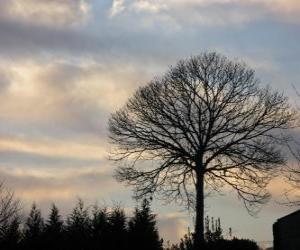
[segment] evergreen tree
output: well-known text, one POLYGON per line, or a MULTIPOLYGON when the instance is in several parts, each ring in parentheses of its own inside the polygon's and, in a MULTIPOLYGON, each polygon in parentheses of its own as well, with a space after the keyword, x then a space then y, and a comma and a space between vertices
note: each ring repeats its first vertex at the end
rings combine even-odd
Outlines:
POLYGON ((23 241, 24 245, 23 248, 25 249, 36 250, 40 250, 45 249, 43 238, 44 223, 43 219, 41 215, 41 211, 37 208, 35 203, 33 203, 29 216, 26 221, 24 229, 24 237, 23 241))
POLYGON ((109 228, 108 215, 106 209, 100 209, 96 206, 94 206, 92 214, 91 227, 91 231, 92 231, 91 235, 92 239, 92 249, 100 249, 98 248, 105 249, 110 249, 108 240, 109 234, 109 228))
POLYGON ((52 250, 56 249, 57 250, 64 249, 63 233, 63 221, 59 212, 58 208, 53 203, 50 214, 45 226, 45 231, 46 249, 52 250))
POLYGON ((131 219, 128 224, 129 226, 128 230, 129 234, 129 248, 133 250, 137 250, 141 249, 146 250, 162 250, 162 240, 160 240, 158 232, 156 225, 155 215, 151 213, 149 201, 144 198, 141 208, 136 207, 135 210, 134 215, 131 219))
POLYGON ((126 217, 124 211, 124 210, 119 207, 115 207, 109 216, 109 236, 110 248, 107 250, 117 250, 126 249, 127 247, 127 234, 126 221, 126 217))
POLYGON ((77 250, 85 250, 90 249, 91 241, 90 233, 91 229, 91 221, 90 221, 88 209, 85 208, 82 200, 79 200, 76 206, 73 210, 72 212, 67 219, 67 223, 66 227, 68 242, 68 249, 77 250))

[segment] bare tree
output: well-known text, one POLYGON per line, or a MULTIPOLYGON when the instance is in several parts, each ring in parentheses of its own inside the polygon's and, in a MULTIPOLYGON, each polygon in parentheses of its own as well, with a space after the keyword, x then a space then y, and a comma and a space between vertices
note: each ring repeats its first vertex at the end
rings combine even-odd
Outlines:
POLYGON ((15 198, 14 194, 11 190, 6 187, 5 187, 3 182, 1 182, 0 185, 0 234, 1 236, 6 227, 15 220, 18 219, 19 215, 20 208, 20 203, 19 199, 15 198))
POLYGON ((285 182, 288 184, 283 193, 283 197, 284 199, 279 202, 280 204, 290 206, 299 206, 300 204, 300 197, 299 193, 300 187, 300 142, 298 136, 294 135, 292 140, 291 140, 287 143, 287 147, 288 149, 287 153, 290 157, 289 162, 283 169, 282 167, 282 175, 285 179, 285 182))
MULTIPOLYGON (((300 187, 300 140, 299 136, 298 131, 292 130, 294 131, 290 131, 290 136, 292 139, 288 141, 286 145, 288 150, 286 154, 287 154, 289 158, 289 162, 282 170, 282 175, 285 179, 284 181, 288 184, 283 193, 284 199, 279 202, 280 204, 290 206, 300 206, 300 197, 299 193, 300 187)), ((300 97, 300 94, 298 90, 295 85, 292 85, 294 91, 297 96, 300 97)), ((300 106, 296 101, 295 106, 298 112, 298 114, 300 110, 300 106)), ((299 128, 299 119, 298 121, 298 126, 299 128)))
POLYGON ((219 191, 226 185, 234 189, 242 200, 249 212, 268 200, 269 194, 266 189, 268 183, 276 171, 277 167, 285 163, 285 159, 278 145, 282 144, 286 139, 280 131, 291 127, 294 120, 294 112, 283 95, 268 88, 261 88, 253 70, 238 61, 231 61, 225 57, 216 53, 204 53, 187 60, 183 60, 169 70, 163 77, 155 79, 145 86, 138 89, 123 108, 112 115, 109 121, 110 140, 116 147, 111 158, 120 163, 116 176, 119 180, 135 187, 135 194, 137 198, 147 195, 160 194, 162 198, 183 202, 189 206, 195 208, 195 245, 196 249, 204 244, 203 228, 204 214, 204 191, 210 189, 219 191))

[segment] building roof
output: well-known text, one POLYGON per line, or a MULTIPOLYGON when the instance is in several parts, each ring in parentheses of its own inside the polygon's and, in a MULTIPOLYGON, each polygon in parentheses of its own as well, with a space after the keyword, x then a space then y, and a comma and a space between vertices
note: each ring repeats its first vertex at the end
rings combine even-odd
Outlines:
POLYGON ((288 219, 295 216, 300 216, 300 209, 298 210, 293 212, 289 214, 278 219, 277 218, 277 222, 288 219))

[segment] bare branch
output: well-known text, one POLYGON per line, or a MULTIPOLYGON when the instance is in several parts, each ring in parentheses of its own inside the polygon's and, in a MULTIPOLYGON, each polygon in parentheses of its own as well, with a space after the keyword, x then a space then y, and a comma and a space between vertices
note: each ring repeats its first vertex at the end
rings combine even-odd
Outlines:
POLYGON ((134 186, 136 198, 157 195, 167 201, 175 201, 195 209, 196 213, 195 225, 195 248, 202 249, 204 240, 204 208, 205 188, 219 192, 226 186, 236 191, 238 198, 242 200, 249 213, 254 214, 258 211, 261 205, 268 201, 270 196, 267 190, 268 183, 277 173, 279 167, 285 165, 286 160, 282 153, 282 148, 290 138, 284 135, 284 131, 294 126, 296 118, 295 113, 290 106, 286 97, 279 93, 268 88, 260 88, 253 70, 249 68, 244 64, 236 61, 231 61, 224 57, 215 53, 204 53, 196 57, 181 61, 161 78, 157 78, 144 87, 139 88, 123 108, 111 116, 109 123, 110 139, 115 148, 111 158, 121 165, 115 173, 118 180, 134 186))

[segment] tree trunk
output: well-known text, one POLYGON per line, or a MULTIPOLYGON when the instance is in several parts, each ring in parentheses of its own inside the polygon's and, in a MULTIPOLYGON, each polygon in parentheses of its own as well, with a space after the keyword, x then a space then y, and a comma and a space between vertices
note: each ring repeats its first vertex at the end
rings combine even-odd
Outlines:
POLYGON ((196 212, 195 229, 194 242, 194 246, 195 250, 201 250, 205 249, 204 230, 204 175, 202 171, 198 171, 197 173, 196 194, 196 212))

